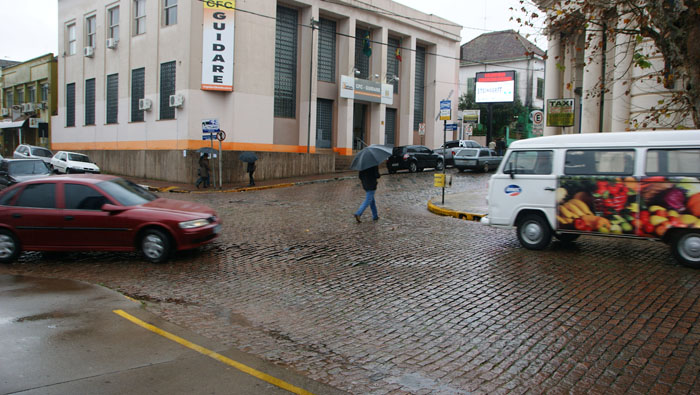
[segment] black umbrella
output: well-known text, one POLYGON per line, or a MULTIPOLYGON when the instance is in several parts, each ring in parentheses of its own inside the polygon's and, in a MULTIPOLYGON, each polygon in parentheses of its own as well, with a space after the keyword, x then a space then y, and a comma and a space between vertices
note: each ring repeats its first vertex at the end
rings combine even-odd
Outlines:
POLYGON ((248 151, 244 152, 239 155, 239 160, 244 161, 242 162, 252 163, 258 160, 258 158, 255 154, 255 153, 248 151))
POLYGON ((212 148, 208 147, 202 147, 204 148, 200 148, 196 151, 202 154, 216 154, 218 151, 212 148))
POLYGON ((391 147, 383 145, 373 144, 363 149, 356 155, 351 164, 350 168, 354 170, 364 170, 374 166, 377 166, 391 156, 393 148, 391 147))

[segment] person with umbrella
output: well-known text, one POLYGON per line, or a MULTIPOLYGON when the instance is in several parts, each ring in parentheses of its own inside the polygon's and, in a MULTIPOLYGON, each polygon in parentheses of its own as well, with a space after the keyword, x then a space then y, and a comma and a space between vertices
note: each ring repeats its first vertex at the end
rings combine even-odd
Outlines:
POLYGON ((379 145, 372 145, 365 148, 356 155, 351 165, 351 169, 359 170, 359 177, 366 195, 364 200, 354 215, 355 220, 359 223, 361 222, 361 216, 367 207, 371 209, 373 221, 379 220, 375 199, 375 194, 380 176, 378 168, 378 165, 389 157, 392 151, 390 147, 379 145))
POLYGON ((239 155, 239 159, 247 163, 247 172, 249 176, 249 182, 248 186, 255 186, 254 179, 253 175, 256 169, 256 165, 257 157, 253 152, 246 151, 239 155))
POLYGON ((210 173, 209 175, 210 170, 208 157, 208 153, 201 153, 199 160, 199 165, 198 174, 199 176, 195 184, 196 188, 199 190, 200 184, 204 183, 204 188, 208 188, 210 184, 210 173))

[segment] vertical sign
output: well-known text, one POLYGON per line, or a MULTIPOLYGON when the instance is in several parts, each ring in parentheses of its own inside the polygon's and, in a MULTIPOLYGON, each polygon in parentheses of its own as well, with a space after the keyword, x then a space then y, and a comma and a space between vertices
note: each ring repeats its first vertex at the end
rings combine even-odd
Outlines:
POLYGON ((202 77, 201 90, 233 91, 234 43, 234 20, 235 0, 226 1, 207 0, 203 2, 203 32, 202 77))
POLYGON ((441 101, 440 102, 440 110, 439 119, 442 120, 450 120, 451 118, 451 101, 449 100, 443 100, 441 101))
POLYGON ((575 104, 574 99, 548 99, 547 103, 546 126, 563 127, 567 127, 574 126, 574 116, 575 112, 574 105, 575 104))

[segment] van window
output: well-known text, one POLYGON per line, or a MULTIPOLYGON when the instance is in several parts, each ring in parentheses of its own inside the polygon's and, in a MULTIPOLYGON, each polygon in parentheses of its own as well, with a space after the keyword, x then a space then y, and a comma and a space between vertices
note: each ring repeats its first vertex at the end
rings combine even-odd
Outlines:
POLYGON ((686 175, 692 175, 696 176, 700 175, 700 149, 651 149, 647 151, 645 171, 647 175, 677 176, 686 175))
POLYGON ((564 175, 632 175, 634 172, 634 162, 635 154, 634 150, 567 150, 565 160, 564 175))
POLYGON ((551 174, 552 172, 553 151, 513 151, 509 157, 504 167, 504 173, 523 174, 551 174))

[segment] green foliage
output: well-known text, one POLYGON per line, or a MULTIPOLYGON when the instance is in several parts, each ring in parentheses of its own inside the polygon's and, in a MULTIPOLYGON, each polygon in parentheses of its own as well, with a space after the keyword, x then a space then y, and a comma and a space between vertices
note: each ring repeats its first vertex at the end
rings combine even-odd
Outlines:
MULTIPOLYGON (((493 125, 492 138, 505 137, 505 133, 506 127, 511 127, 512 130, 526 131, 530 109, 522 105, 522 104, 517 96, 513 103, 502 104, 502 103, 492 105, 494 111, 493 118, 493 125)), ((488 104, 476 104, 474 94, 468 94, 466 93, 459 97, 459 110, 481 110, 481 123, 475 131, 475 135, 485 135, 488 124, 488 104)))

